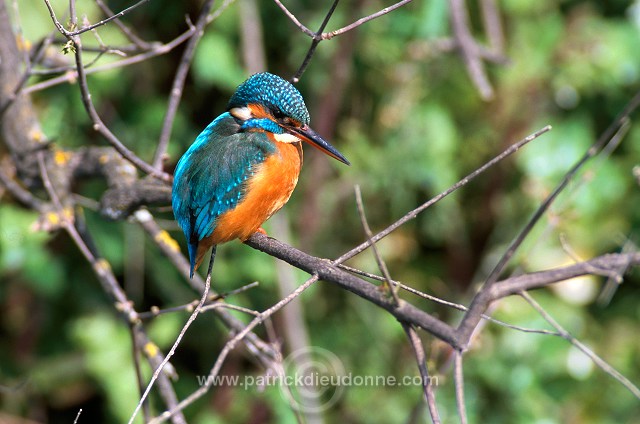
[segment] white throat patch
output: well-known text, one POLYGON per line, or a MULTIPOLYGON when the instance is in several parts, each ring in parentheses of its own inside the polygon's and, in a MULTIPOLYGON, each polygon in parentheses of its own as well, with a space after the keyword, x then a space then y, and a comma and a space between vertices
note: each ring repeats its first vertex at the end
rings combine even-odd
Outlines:
POLYGON ((301 141, 301 139, 294 135, 289 133, 277 134, 273 133, 273 137, 276 141, 286 143, 295 143, 301 141))

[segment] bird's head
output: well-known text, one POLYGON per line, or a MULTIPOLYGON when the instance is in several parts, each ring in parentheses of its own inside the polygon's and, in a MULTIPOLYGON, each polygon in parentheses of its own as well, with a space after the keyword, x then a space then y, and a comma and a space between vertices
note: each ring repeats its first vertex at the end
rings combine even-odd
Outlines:
POLYGON ((229 101, 227 108, 229 112, 240 124, 243 129, 249 131, 264 131, 272 134, 274 139, 279 142, 290 143, 305 141, 332 157, 348 165, 349 161, 335 148, 309 127, 310 117, 301 94, 292 84, 275 75, 266 72, 253 75, 240 85, 229 101))

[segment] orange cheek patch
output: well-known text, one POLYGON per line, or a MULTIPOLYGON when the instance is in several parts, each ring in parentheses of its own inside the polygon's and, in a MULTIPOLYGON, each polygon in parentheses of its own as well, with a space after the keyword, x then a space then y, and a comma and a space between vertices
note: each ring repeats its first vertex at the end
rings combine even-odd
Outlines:
POLYGON ((253 117, 257 119, 266 118, 271 119, 273 118, 271 114, 262 106, 257 104, 249 104, 247 106, 251 112, 253 117))

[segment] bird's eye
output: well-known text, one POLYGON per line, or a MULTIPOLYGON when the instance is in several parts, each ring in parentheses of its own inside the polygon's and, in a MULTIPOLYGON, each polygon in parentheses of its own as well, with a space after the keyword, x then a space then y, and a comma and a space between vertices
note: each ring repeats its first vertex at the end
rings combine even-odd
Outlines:
POLYGON ((277 119, 281 120, 285 118, 287 116, 279 109, 275 109, 273 112, 273 116, 277 119))

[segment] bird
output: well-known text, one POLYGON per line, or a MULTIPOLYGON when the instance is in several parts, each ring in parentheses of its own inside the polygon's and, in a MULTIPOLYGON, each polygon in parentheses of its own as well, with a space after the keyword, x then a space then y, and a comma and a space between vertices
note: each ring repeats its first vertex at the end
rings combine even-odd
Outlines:
POLYGON ((261 225, 287 203, 297 183, 303 160, 302 142, 306 142, 346 165, 351 164, 340 152, 310 127, 310 117, 302 95, 291 83, 274 74, 265 72, 255 74, 239 85, 227 104, 226 111, 213 120, 197 137, 175 166, 172 190, 172 207, 174 215, 186 238, 190 263, 190 279, 201 264, 207 251, 212 247, 211 268, 217 245, 238 239, 244 242, 255 232, 264 232, 261 225))

